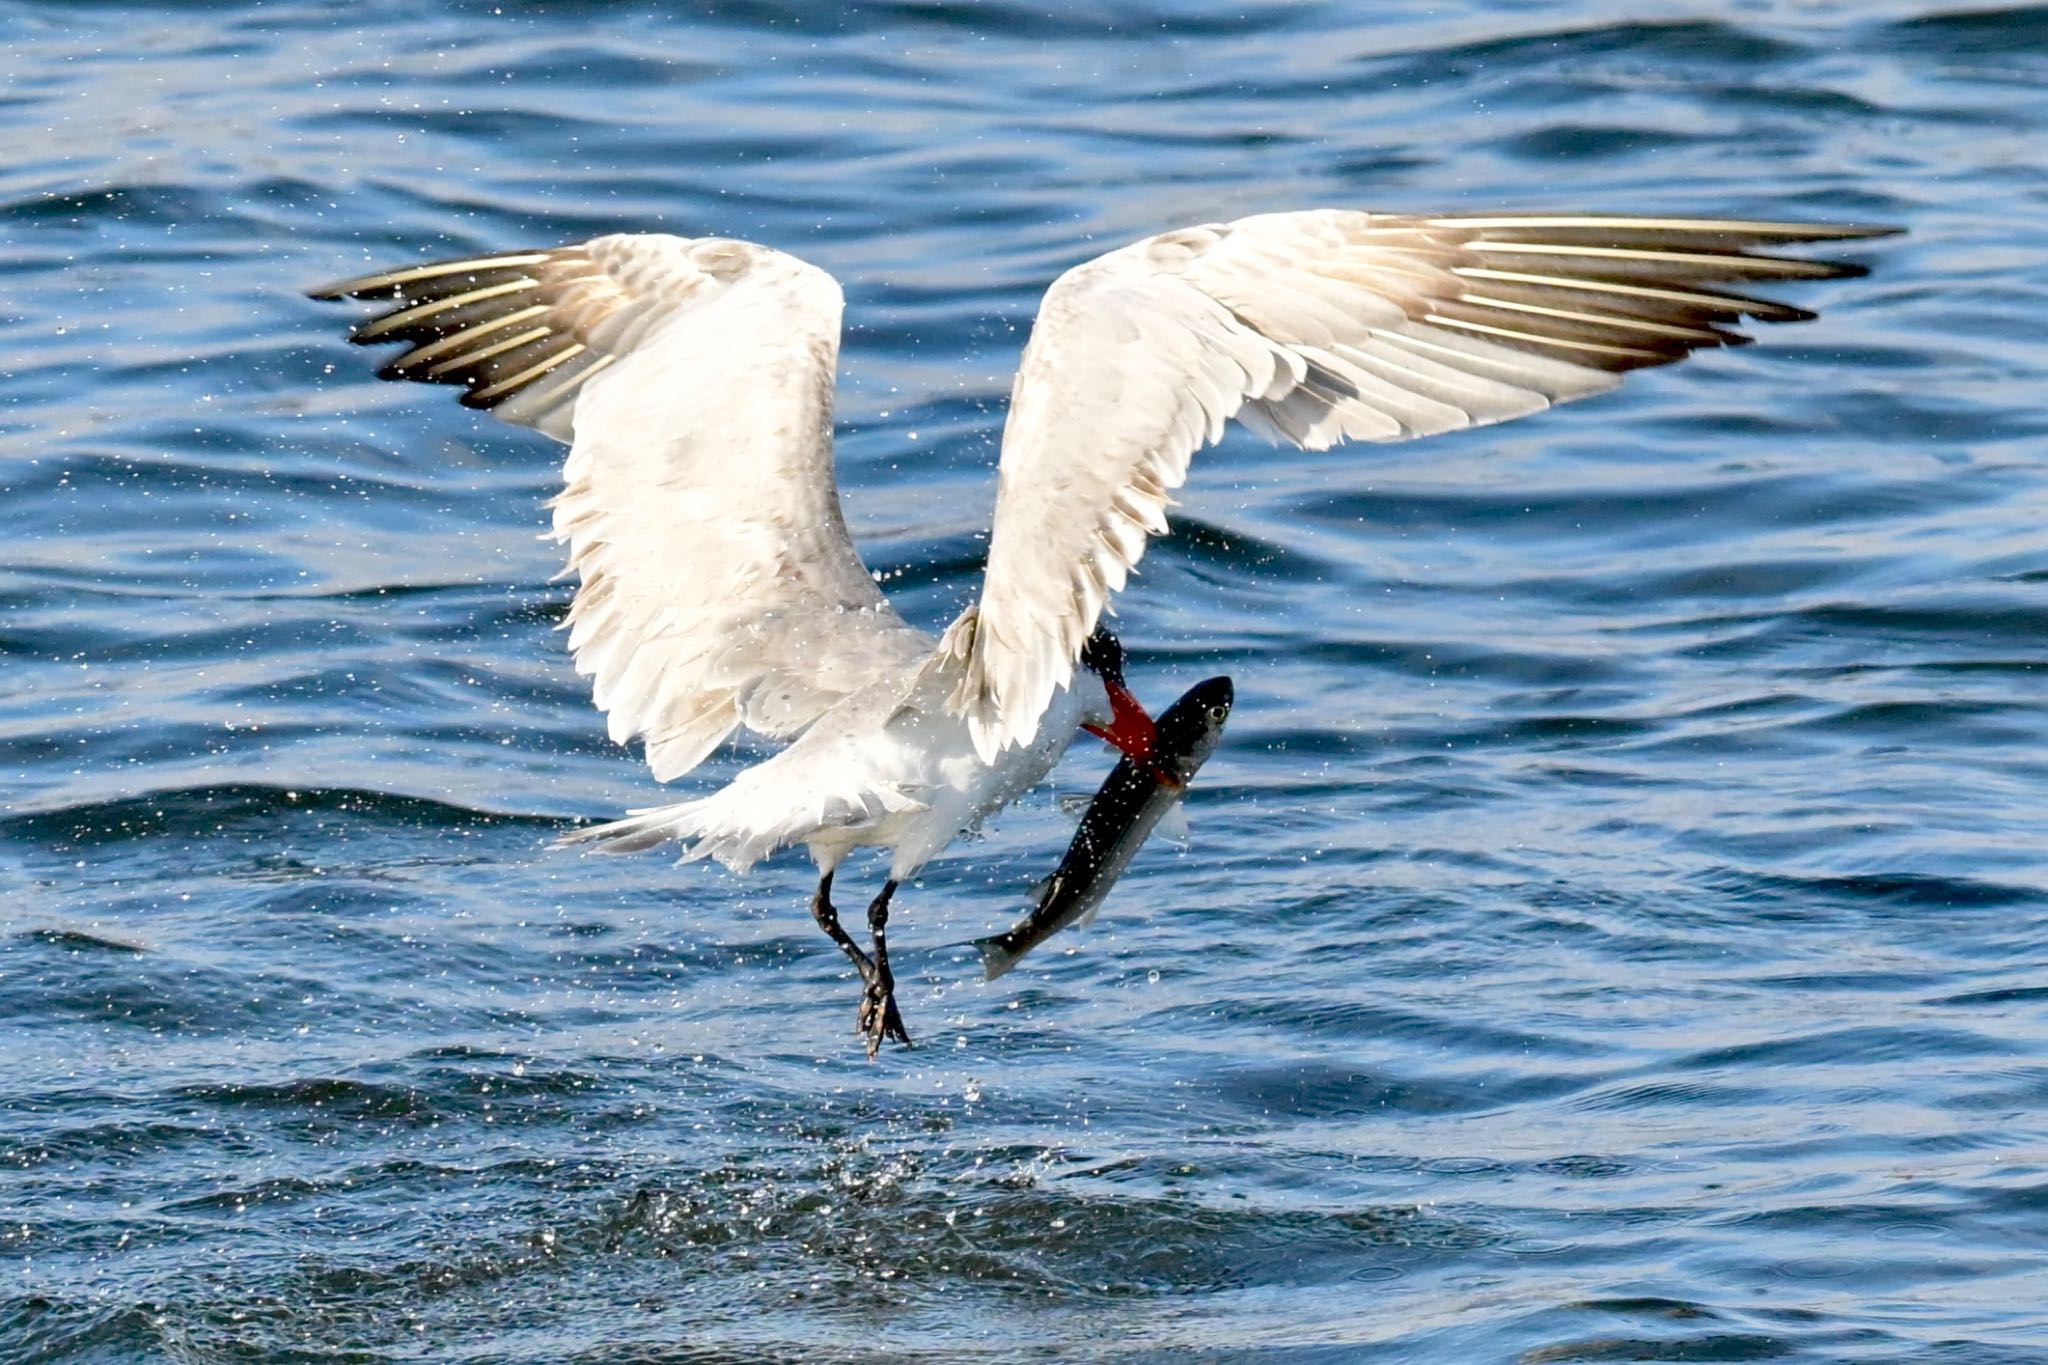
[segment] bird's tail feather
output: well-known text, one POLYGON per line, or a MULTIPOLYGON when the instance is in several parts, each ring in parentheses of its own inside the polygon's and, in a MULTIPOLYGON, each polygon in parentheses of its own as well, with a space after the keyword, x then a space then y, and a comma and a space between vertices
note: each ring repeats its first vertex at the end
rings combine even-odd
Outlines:
POLYGON ((743 780, 705 798, 633 811, 621 819, 572 831, 557 839, 561 845, 593 845, 605 852, 636 852, 674 841, 685 845, 681 862, 710 858, 740 873, 782 847, 802 842, 821 831, 855 827, 891 814, 925 809, 925 803, 895 784, 873 784, 864 791, 820 797, 808 808, 795 811, 773 801, 762 810, 743 780))
POLYGON ((609 853, 640 852, 672 841, 685 844, 681 861, 713 858, 739 872, 771 853, 776 845, 772 837, 732 827, 720 820, 714 799, 701 799, 632 811, 624 818, 571 831, 557 839, 562 846, 588 845, 609 853))

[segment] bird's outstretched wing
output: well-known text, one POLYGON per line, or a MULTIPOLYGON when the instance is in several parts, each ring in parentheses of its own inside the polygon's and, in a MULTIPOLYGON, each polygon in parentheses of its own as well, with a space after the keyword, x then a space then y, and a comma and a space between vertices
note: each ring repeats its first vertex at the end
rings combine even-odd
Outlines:
POLYGON ((618 234, 567 247, 413 266, 322 287, 313 297, 373 300, 386 308, 351 331, 357 343, 407 342, 380 376, 464 385, 463 402, 571 443, 553 526, 582 582, 570 614, 570 644, 617 741, 640 735, 657 778, 686 773, 739 725, 775 738, 794 734, 878 671, 924 658, 933 642, 890 608, 856 551, 842 517, 832 462, 832 405, 843 298, 831 276, 788 255, 741 241, 618 234))
POLYGON ((987 573, 955 705, 969 720, 984 758, 1032 736, 1054 690, 1069 681, 1080 647, 1156 532, 1196 450, 1219 439, 1228 418, 1310 450, 1349 440, 1396 441, 1500 421, 1615 387, 1624 371, 1676 361, 1696 349, 1744 342, 1733 323, 1810 320, 1812 312, 1710 287, 1860 275, 1861 267, 1768 255, 1773 246, 1879 235, 1891 229, 1742 221, 1546 215, 1422 217, 1315 209, 1163 233, 1080 265, 1056 280, 1042 303, 1011 397, 987 573))

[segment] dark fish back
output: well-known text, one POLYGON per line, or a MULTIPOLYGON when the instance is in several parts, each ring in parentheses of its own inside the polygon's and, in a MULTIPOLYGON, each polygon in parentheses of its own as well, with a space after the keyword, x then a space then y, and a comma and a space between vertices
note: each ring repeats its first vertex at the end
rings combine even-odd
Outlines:
POLYGON ((1041 911, 1058 899, 1064 889, 1086 884, 1099 873, 1113 853, 1115 844, 1144 805, 1163 785, 1158 776, 1126 756, 1118 762, 1091 801, 1057 870, 1036 888, 1035 907, 1041 911))

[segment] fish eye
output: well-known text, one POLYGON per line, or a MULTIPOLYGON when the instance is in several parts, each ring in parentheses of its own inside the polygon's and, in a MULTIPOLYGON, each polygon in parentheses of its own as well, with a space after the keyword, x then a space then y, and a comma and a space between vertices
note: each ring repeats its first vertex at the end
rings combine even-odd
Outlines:
POLYGON ((1225 708, 1218 706, 1213 706, 1208 709, 1208 718, 1212 723, 1221 724, 1226 718, 1228 713, 1225 708))

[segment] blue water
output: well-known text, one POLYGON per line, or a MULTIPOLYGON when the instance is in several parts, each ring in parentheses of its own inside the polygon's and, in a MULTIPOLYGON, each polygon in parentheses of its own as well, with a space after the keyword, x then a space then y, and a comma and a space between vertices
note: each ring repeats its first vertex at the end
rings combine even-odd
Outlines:
MULTIPOLYGON (((2048 8, 1976 10, 1894 0, 1728 3, 1303 4, 728 3, 682 19, 646 5, 222 0, 173 6, 0 2, 0 477, 0 1360, 12 1362, 1511 1361, 2037 1362, 2048 1358, 2048 169, 2048 8), (1193 799, 1194 847, 1148 849, 1098 921, 985 987, 964 943, 1009 922, 1072 830, 1055 792, 1089 791, 1110 763, 1100 745, 899 897, 892 941, 917 1050, 866 1063, 851 1032, 857 983, 804 913, 809 866, 780 861, 750 876, 551 850, 568 822, 662 799, 634 753, 610 745, 563 653, 556 549, 538 539, 560 451, 420 388, 380 384, 304 286, 395 260, 553 243, 620 228, 743 236, 797 251, 846 281, 841 474, 864 551, 916 622, 939 625, 973 594, 1007 381, 1041 289, 1067 264, 1166 226, 1319 203, 1400 210, 1525 207, 1901 222, 1913 235, 1857 248, 1874 275, 1789 291, 1826 316, 1533 420, 1414 445, 1307 456, 1236 436, 1206 461, 1120 616, 1138 691, 1156 707, 1212 672, 1236 677, 1239 708, 1193 799)), ((841 873, 852 905, 881 873, 868 861, 841 873)))

